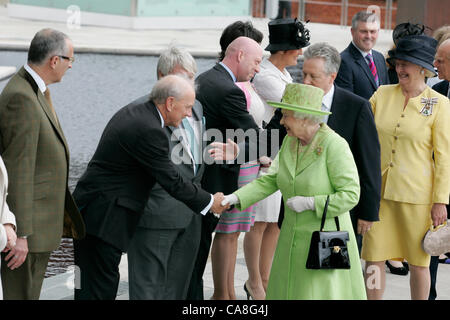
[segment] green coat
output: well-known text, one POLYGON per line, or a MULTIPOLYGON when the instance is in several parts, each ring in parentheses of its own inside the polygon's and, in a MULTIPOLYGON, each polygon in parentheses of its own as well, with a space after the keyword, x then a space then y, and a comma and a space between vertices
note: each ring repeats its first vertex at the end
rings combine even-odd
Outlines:
POLYGON ((46 99, 31 76, 25 69, 21 68, 17 74, 13 76, 4 89, 0 96, 0 152, 5 164, 9 178, 9 192, 7 200, 10 209, 16 216, 18 236, 28 236, 28 244, 29 252, 49 252, 54 250, 59 246, 64 227, 64 236, 79 238, 84 236, 85 230, 83 221, 68 188, 69 150, 63 132, 55 120, 46 99))
POLYGON ((297 138, 286 136, 279 153, 268 174, 257 179, 235 192, 240 201, 241 210, 263 199, 279 189, 283 196, 284 201, 295 196, 314 196, 316 211, 309 210, 299 213, 295 212, 285 205, 285 215, 273 262, 267 290, 267 299, 283 299, 287 300, 304 299, 366 299, 364 283, 358 250, 349 212, 358 202, 360 193, 358 173, 352 154, 346 141, 324 123, 308 146, 301 147, 297 138), (348 243, 351 266, 351 270, 306 270, 306 263, 312 232, 318 230, 327 195, 331 195, 324 230, 336 230, 334 217, 339 216, 341 230, 349 231, 350 239, 348 243))

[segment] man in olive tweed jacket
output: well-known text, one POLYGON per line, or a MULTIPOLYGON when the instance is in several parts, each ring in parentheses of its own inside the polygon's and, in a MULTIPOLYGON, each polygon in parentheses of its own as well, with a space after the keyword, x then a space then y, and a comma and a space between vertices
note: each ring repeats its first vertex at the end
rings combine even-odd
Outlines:
POLYGON ((45 29, 36 34, 30 46, 28 62, 9 82, 0 96, 0 151, 6 166, 10 182, 7 202, 17 221, 17 245, 10 251, 1 255, 6 262, 2 265, 1 275, 5 299, 39 299, 40 292, 50 253, 58 247, 63 234, 70 237, 83 237, 85 230, 80 214, 68 189, 69 155, 68 146, 49 97, 47 85, 60 81, 66 70, 70 68, 73 60, 73 47, 69 37, 55 30, 45 29))

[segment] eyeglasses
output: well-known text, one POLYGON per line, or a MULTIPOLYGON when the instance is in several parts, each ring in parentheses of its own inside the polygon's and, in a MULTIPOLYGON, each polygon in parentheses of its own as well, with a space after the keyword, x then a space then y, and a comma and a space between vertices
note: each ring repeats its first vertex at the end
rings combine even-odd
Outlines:
POLYGON ((69 57, 61 55, 58 55, 59 57, 70 61, 72 63, 74 63, 75 59, 74 57, 69 57))

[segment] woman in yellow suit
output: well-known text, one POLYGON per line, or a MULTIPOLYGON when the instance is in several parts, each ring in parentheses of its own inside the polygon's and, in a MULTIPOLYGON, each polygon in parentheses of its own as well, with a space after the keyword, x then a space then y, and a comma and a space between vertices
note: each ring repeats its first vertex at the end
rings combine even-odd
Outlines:
POLYGON ((424 35, 407 36, 399 41, 397 48, 389 52, 389 62, 394 63, 400 84, 381 86, 370 99, 380 140, 381 150, 382 185, 382 197, 380 205, 380 221, 374 223, 371 229, 364 237, 362 257, 366 262, 365 280, 368 299, 381 299, 385 288, 385 278, 384 264, 387 259, 401 260, 406 259, 410 265, 410 290, 412 299, 428 299, 430 283, 429 266, 430 256, 423 251, 421 243, 426 232, 432 224, 436 226, 443 223, 447 216, 445 204, 448 203, 450 188, 450 104, 447 98, 426 86, 425 78, 435 75, 433 65, 436 43, 434 39, 424 35))

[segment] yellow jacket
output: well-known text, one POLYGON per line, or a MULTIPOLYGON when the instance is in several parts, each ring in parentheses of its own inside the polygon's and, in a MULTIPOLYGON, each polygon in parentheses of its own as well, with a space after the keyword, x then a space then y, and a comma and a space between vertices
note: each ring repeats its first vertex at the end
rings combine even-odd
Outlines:
POLYGON ((415 204, 448 203, 450 190, 450 106, 449 99, 428 87, 417 97, 410 99, 405 109, 403 110, 405 98, 398 84, 381 86, 370 99, 381 146, 381 165, 382 175, 386 174, 385 190, 382 195, 384 199, 415 204), (434 162, 432 157, 434 152, 434 162))

